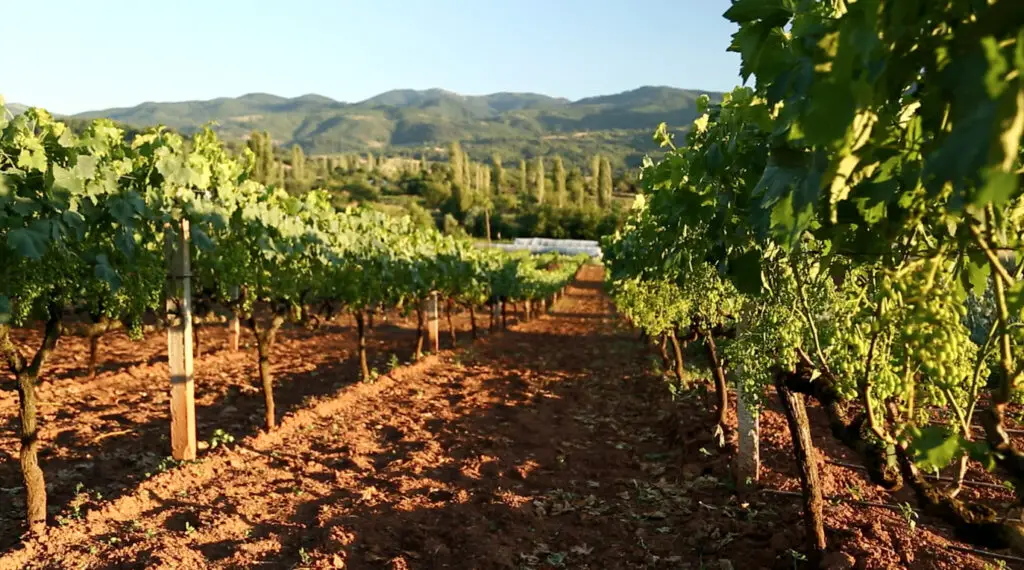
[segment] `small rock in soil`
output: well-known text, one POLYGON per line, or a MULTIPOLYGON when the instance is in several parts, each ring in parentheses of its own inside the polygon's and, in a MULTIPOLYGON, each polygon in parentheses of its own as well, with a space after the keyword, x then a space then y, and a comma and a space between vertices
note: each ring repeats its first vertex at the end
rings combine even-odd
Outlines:
POLYGON ((841 552, 833 552, 825 555, 822 561, 822 568, 826 570, 852 570, 856 565, 856 559, 851 555, 841 552))

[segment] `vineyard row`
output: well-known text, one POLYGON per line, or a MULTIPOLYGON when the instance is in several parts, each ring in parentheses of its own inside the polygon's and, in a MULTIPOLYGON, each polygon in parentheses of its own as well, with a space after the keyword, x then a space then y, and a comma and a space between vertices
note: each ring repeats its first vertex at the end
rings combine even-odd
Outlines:
POLYGON ((809 556, 816 567, 826 548, 818 465, 804 401, 811 397, 824 412, 831 435, 857 455, 874 483, 890 491, 909 486, 923 511, 949 522, 960 539, 985 547, 1024 549, 1024 528, 987 505, 959 494, 970 458, 1024 489, 1024 455, 1006 430, 1024 395, 1024 262, 1024 159, 1024 3, 1014 0, 963 2, 734 0, 725 16, 739 26, 730 49, 742 55, 741 76, 753 86, 735 89, 718 104, 699 101, 700 114, 679 146, 663 126, 655 136, 670 151, 657 163, 648 161, 642 172, 643 190, 623 230, 602 240, 610 289, 620 311, 649 338, 679 390, 690 388, 694 377, 711 377, 717 394, 716 432, 725 436, 729 389, 738 391, 739 484, 757 480, 757 416, 771 397, 788 420, 803 490, 809 556), (940 487, 928 473, 947 468, 955 472, 951 488, 940 487))
POLYGON ((78 331, 91 337, 93 367, 99 334, 120 327, 138 339, 146 329, 167 328, 170 377, 171 452, 175 459, 195 459, 196 447, 193 365, 193 323, 218 315, 229 319, 236 339, 242 323, 254 332, 267 429, 276 426, 270 356, 279 330, 287 322, 325 321, 347 311, 357 323, 360 366, 364 379, 370 378, 366 352, 366 319, 379 310, 415 311, 418 317, 416 357, 420 357, 426 335, 436 351, 438 302, 468 307, 475 322, 475 307, 490 306, 492 323, 510 302, 538 309, 561 292, 587 257, 539 256, 483 248, 412 221, 365 209, 336 210, 327 194, 316 190, 298 197, 251 179, 252 154, 234 159, 212 132, 204 129, 190 140, 156 127, 130 138, 108 121, 97 120, 78 137, 44 111, 32 109, 12 119, 0 105, 0 358, 16 381, 19 400, 20 461, 27 495, 28 528, 38 532, 46 525, 46 487, 37 456, 40 448, 36 388, 43 367, 62 335, 78 331), (20 347, 11 330, 32 325, 43 329, 41 343, 20 347))

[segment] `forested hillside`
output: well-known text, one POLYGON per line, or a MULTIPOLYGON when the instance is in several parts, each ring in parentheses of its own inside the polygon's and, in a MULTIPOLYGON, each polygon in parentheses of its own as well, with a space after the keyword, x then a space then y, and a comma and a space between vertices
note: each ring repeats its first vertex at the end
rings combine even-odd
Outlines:
MULTIPOLYGON (((135 107, 92 111, 73 116, 82 119, 107 117, 127 125, 163 124, 189 135, 209 122, 216 122, 215 131, 228 140, 245 140, 252 131, 268 131, 274 143, 283 147, 298 145, 309 155, 370 151, 391 154, 442 153, 445 144, 459 140, 472 158, 481 161, 495 152, 508 156, 562 155, 568 162, 581 163, 598 152, 608 155, 615 169, 637 165, 645 152, 657 150, 649 135, 661 121, 672 127, 685 128, 696 116, 695 101, 704 91, 648 86, 617 94, 587 98, 577 101, 529 93, 501 93, 479 96, 466 96, 439 89, 423 90, 393 90, 357 103, 345 103, 317 95, 305 95, 291 99, 267 94, 250 94, 235 98, 167 103, 146 102, 135 107)), ((721 94, 708 93, 716 101, 721 94)))

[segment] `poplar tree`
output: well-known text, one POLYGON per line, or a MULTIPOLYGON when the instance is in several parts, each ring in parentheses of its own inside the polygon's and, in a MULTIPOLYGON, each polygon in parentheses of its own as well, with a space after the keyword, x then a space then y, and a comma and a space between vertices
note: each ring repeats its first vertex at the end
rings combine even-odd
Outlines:
POLYGON ((600 168, 599 195, 601 202, 601 207, 606 208, 610 206, 612 201, 612 174, 610 160, 606 157, 601 159, 600 168))
POLYGON ((538 156, 535 169, 535 196, 538 204, 543 204, 545 195, 545 174, 543 158, 538 156))
POLYGON ((463 152, 463 158, 462 162, 464 171, 463 174, 463 179, 467 185, 471 185, 473 182, 473 164, 471 159, 463 152))
POLYGON ((494 191, 497 195, 501 193, 506 183, 506 174, 499 154, 496 153, 492 155, 492 182, 494 187, 494 191))
POLYGON ((598 202, 600 202, 599 191, 599 182, 601 159, 601 155, 594 155, 591 160, 590 173, 590 185, 588 189, 593 196, 598 197, 598 202))
POLYGON ((461 186, 465 184, 464 173, 464 162, 465 158, 461 150, 459 143, 457 141, 452 143, 449 148, 449 166, 452 185, 461 186))
POLYGON ((579 167, 575 167, 568 173, 567 186, 570 204, 578 207, 583 205, 585 196, 584 177, 579 167))
POLYGON ((293 180, 300 181, 305 179, 305 156, 302 148, 298 145, 293 145, 291 151, 291 176, 293 180))
POLYGON ((566 174, 561 156, 557 154, 554 158, 553 174, 554 178, 554 189, 557 207, 562 208, 565 206, 566 196, 566 174))
POLYGON ((526 196, 528 193, 528 180, 527 167, 525 159, 519 159, 519 172, 520 176, 519 185, 519 191, 522 196, 526 196))
POLYGON ((253 152, 255 158, 252 170, 252 175, 253 179, 263 184, 271 184, 275 179, 275 162, 270 134, 266 131, 261 132, 253 131, 247 143, 248 148, 253 152))

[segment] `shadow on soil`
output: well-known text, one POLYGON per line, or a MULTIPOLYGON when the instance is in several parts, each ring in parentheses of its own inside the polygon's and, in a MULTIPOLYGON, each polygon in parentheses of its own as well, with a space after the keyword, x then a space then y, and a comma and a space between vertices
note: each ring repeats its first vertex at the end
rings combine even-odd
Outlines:
MULTIPOLYGON (((662 512, 654 496, 656 475, 667 470, 728 478, 726 453, 713 460, 696 452, 711 443, 710 413, 689 415, 692 431, 685 446, 666 438, 664 417, 649 402, 665 401, 665 384, 645 373, 647 356, 631 335, 623 332, 595 332, 582 347, 579 337, 511 330, 503 333, 499 342, 478 344, 456 355, 474 382, 472 396, 491 405, 458 408, 467 397, 463 378, 444 381, 436 407, 455 407, 463 413, 450 419, 429 418, 418 427, 401 417, 376 430, 383 452, 360 458, 331 439, 327 424, 312 427, 308 451, 295 459, 329 466, 328 485, 340 474, 350 483, 300 503, 285 520, 253 523, 249 539, 212 542, 197 547, 210 562, 224 561, 239 553, 249 540, 274 536, 281 548, 236 567, 295 568, 343 556, 345 568, 451 568, 652 567, 682 552, 687 563, 718 560, 725 548, 766 554, 744 559, 758 568, 792 568, 791 562, 774 558, 778 545, 768 546, 778 529, 758 522, 759 531, 714 536, 703 527, 686 537, 662 530, 685 525, 693 512, 662 512), (444 455, 434 464, 415 460, 426 439, 438 443, 444 455), (544 496, 540 505, 526 498, 544 496)), ((162 505, 158 510, 181 508, 174 524, 201 519, 201 508, 185 505, 162 505)), ((143 555, 132 565, 112 565, 108 568, 146 568, 150 561, 143 555)), ((289 493, 289 481, 276 492, 289 493)), ((782 518, 794 521, 795 510, 782 518)), ((800 533, 790 532, 795 545, 800 533)))
MULTIPOLYGON (((51 525, 55 523, 55 512, 66 516, 81 483, 83 492, 109 500, 131 493, 145 477, 175 465, 169 456, 169 419, 162 410, 145 421, 132 421, 126 414, 110 413, 98 417, 118 423, 122 429, 85 436, 77 428, 60 431, 51 443, 72 450, 69 455, 55 458, 44 440, 39 461, 46 476, 51 525)), ((347 325, 352 318, 344 316, 315 330, 288 326, 286 335, 301 340, 326 332, 347 333, 343 358, 301 373, 276 373, 275 406, 278 420, 317 399, 334 395, 358 381, 359 371, 354 328, 347 325)), ((196 406, 198 441, 210 441, 216 430, 222 430, 238 441, 261 430, 264 405, 258 386, 254 340, 248 330, 243 330, 243 349, 251 354, 252 366, 248 369, 250 390, 234 383, 211 403, 196 406)), ((0 504, 5 512, 0 519, 0 554, 18 544, 23 530, 23 484, 17 455, 0 451, 0 504)), ((402 363, 412 360, 416 331, 379 318, 367 341, 371 368, 385 373, 393 354, 402 363)), ((165 352, 142 357, 123 350, 101 353, 99 371, 118 371, 166 359, 165 352)), ((81 400, 55 412, 57 418, 66 420, 81 412, 99 413, 112 407, 109 401, 81 400)), ((84 367, 66 366, 58 373, 42 378, 42 382, 71 382, 86 372, 84 367)), ((208 356, 224 350, 226 332, 204 334, 208 356)), ((456 337, 458 349, 474 344, 471 331, 459 329, 456 337)), ((17 416, 1 418, 0 429, 15 433, 19 425, 17 416)), ((442 319, 441 349, 451 348, 451 337, 442 319)), ((487 319, 478 317, 479 337, 487 337, 487 319)), ((203 360, 201 356, 195 360, 197 371, 201 370, 203 360)), ((518 322, 510 316, 509 326, 518 322)))

